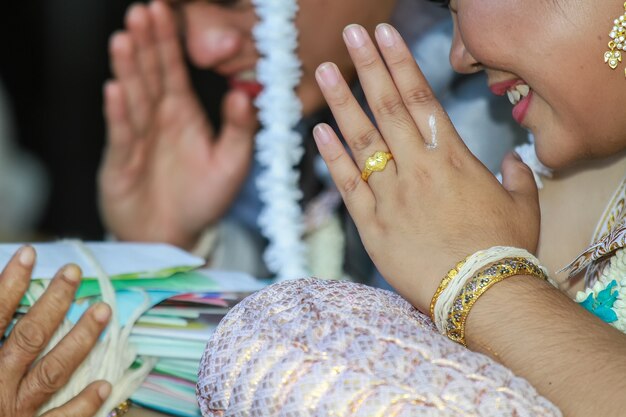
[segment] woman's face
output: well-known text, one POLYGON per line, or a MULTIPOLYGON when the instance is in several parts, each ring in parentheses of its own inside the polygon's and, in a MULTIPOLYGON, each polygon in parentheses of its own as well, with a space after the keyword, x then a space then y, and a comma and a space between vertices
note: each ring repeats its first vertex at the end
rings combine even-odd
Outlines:
POLYGON ((450 6, 455 24, 455 38, 451 52, 451 64, 460 72, 486 71, 490 87, 494 93, 507 96, 515 103, 512 116, 535 135, 537 154, 543 163, 553 168, 562 168, 581 160, 612 155, 626 148, 626 80, 624 76, 625 61, 615 70, 611 70, 603 59, 609 40, 608 35, 614 25, 613 21, 624 13, 623 0, 451 0, 450 6))
MULTIPOLYGON (((192 62, 202 68, 209 68, 230 79, 235 86, 254 83, 254 70, 258 57, 252 34, 252 29, 258 20, 251 0, 168 0, 173 3, 181 3, 180 8, 185 35, 187 51, 192 62)), ((299 11, 296 22, 299 32, 299 55, 303 65, 303 75, 298 92, 303 104, 305 114, 309 114, 323 106, 324 101, 314 77, 316 66, 327 60, 331 60, 337 64, 347 76, 351 76, 354 71, 342 39, 342 28, 350 23, 360 23, 372 31, 376 24, 388 20, 394 8, 396 0, 299 0, 299 11)))

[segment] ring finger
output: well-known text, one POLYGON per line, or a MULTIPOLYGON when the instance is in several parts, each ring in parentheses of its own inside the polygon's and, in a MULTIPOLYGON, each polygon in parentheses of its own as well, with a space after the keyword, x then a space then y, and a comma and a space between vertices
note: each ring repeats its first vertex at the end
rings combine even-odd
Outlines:
MULTIPOLYGON (((317 81, 341 131, 353 154, 356 164, 360 169, 364 169, 366 160, 377 152, 389 152, 389 148, 376 128, 365 113, 353 95, 344 79, 334 63, 326 63, 318 67, 316 74, 317 81)), ((376 186, 386 175, 396 175, 396 166, 393 160, 387 162, 384 172, 375 172, 368 181, 376 195, 376 186)))

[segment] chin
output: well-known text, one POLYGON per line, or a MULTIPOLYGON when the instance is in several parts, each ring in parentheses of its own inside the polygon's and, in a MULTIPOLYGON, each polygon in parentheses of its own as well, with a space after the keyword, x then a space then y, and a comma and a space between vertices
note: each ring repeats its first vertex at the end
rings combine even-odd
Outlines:
POLYGON ((544 138, 541 134, 532 133, 535 135, 535 148, 536 154, 540 162, 547 167, 555 171, 559 171, 572 166, 584 159, 585 159, 582 155, 578 155, 573 152, 553 137, 549 139, 544 138))

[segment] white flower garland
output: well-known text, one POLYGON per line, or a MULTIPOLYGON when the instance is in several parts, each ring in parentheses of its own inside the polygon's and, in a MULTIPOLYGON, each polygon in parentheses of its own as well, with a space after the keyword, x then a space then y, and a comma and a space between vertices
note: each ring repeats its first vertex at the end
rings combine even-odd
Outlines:
POLYGON ((593 309, 592 313, 601 316, 598 312, 601 308, 612 310, 618 319, 609 323, 613 326, 626 334, 626 249, 621 249, 617 251, 603 271, 599 280, 594 284, 592 288, 588 288, 584 291, 578 292, 576 296, 576 302, 582 304, 592 296, 592 300, 596 302, 597 307, 593 309), (617 296, 615 301, 607 305, 603 305, 603 297, 609 297, 612 295, 617 296), (603 292, 603 296, 599 294, 603 292))
POLYGON ((309 274, 306 259, 307 249, 302 238, 305 228, 302 211, 299 202, 302 196, 299 186, 299 174, 297 166, 304 152, 301 135, 294 129, 302 117, 302 105, 295 91, 301 79, 301 64, 296 53, 298 42, 298 32, 294 21, 298 8, 297 0, 253 0, 259 20, 253 32, 261 58, 257 65, 257 78, 264 87, 255 104, 259 110, 259 120, 263 126, 256 138, 256 158, 263 170, 257 179, 260 198, 264 206, 259 217, 259 225, 263 234, 269 241, 264 257, 267 266, 280 280, 300 278, 309 274))

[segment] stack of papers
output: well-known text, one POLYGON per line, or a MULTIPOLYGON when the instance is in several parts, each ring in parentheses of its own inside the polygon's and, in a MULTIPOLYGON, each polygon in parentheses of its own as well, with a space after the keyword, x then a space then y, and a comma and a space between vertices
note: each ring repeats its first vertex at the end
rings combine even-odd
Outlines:
POLYGON ((168 298, 142 315, 131 331, 131 342, 142 356, 150 356, 159 358, 153 371, 145 382, 131 398, 137 404, 174 415, 194 417, 201 415, 196 401, 195 386, 197 380, 198 366, 207 343, 219 323, 231 307, 248 295, 263 288, 264 284, 245 274, 207 270, 197 270, 192 273, 180 274, 170 279, 186 280, 192 277, 196 281, 204 280, 207 286, 192 293, 183 293, 168 298))
MULTIPOLYGON (((68 319, 75 323, 89 306, 101 299, 101 292, 93 262, 94 258, 110 277, 116 296, 117 318, 121 326, 132 326, 129 343, 136 349, 139 359, 153 357, 158 359, 152 372, 131 398, 137 404, 179 416, 192 417, 201 416, 195 397, 195 387, 199 364, 207 342, 220 321, 231 307, 250 294, 263 288, 266 284, 242 273, 197 269, 205 262, 176 248, 164 244, 84 243, 92 257, 85 256, 84 249, 72 242, 33 244, 38 254, 30 293, 39 294, 60 267, 70 262, 78 264, 83 271, 84 278, 77 292, 75 301, 68 313, 68 319)), ((0 266, 4 266, 20 245, 4 244, 0 246, 0 266)), ((23 301, 20 313, 26 312, 32 301, 27 297, 23 301)))

